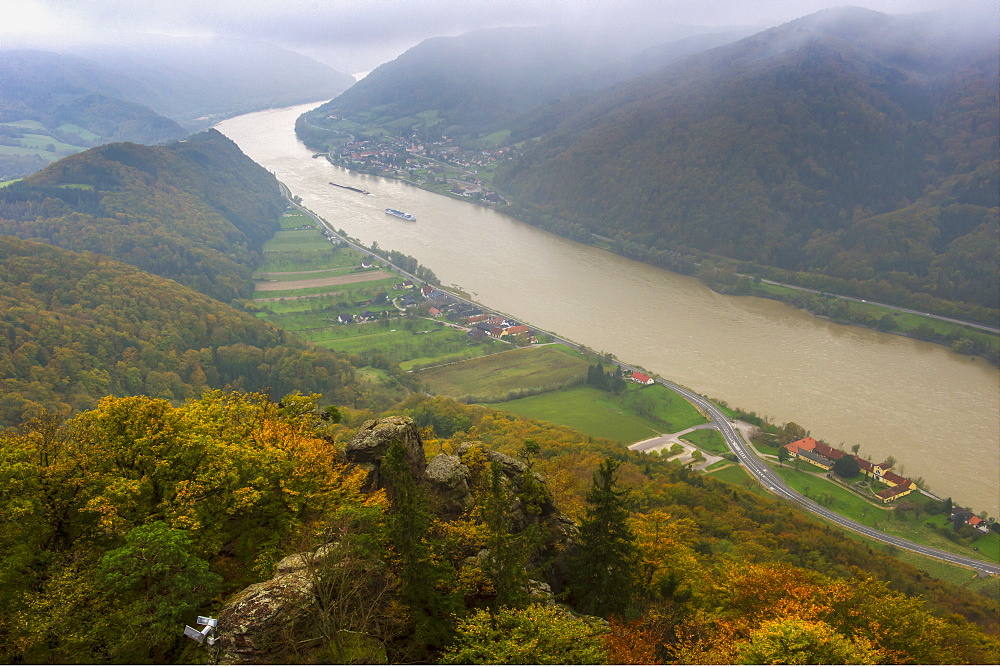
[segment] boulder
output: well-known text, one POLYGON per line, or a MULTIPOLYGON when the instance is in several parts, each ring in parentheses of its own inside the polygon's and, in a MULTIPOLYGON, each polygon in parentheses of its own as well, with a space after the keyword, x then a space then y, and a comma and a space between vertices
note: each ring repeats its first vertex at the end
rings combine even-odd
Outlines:
POLYGON ((474 500, 470 492, 468 481, 470 471, 461 461, 459 457, 454 455, 440 454, 432 459, 425 472, 425 477, 438 503, 438 511, 445 517, 454 518, 473 505, 474 500))
POLYGON ((381 460, 392 445, 397 442, 401 442, 405 449, 405 457, 413 475, 417 480, 422 478, 427 465, 419 432, 409 417, 392 416, 381 419, 366 421, 345 448, 345 456, 347 460, 354 463, 369 473, 365 488, 373 490, 384 486, 384 480, 380 471, 381 460))
POLYGON ((310 613, 313 605, 313 578, 306 568, 303 554, 296 554, 301 567, 289 569, 288 558, 284 559, 285 569, 270 580, 251 585, 232 598, 220 613, 217 629, 218 641, 218 664, 272 664, 280 661, 289 651, 282 638, 294 635, 295 629, 310 613))

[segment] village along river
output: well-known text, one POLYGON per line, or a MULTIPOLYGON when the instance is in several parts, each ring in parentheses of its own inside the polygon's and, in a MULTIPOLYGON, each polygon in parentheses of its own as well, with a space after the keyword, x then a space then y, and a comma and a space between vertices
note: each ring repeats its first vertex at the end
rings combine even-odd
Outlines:
POLYGON ((314 104, 248 114, 222 122, 216 127, 302 198, 304 205, 361 242, 409 254, 436 274, 444 286, 458 286, 483 305, 645 369, 708 396, 759 414, 779 424, 794 421, 833 446, 861 445, 860 455, 877 462, 894 455, 901 475, 923 477, 932 492, 1000 517, 1000 370, 981 360, 955 354, 945 347, 862 328, 837 325, 773 300, 718 295, 696 280, 559 237, 486 208, 431 193, 397 181, 350 173, 316 157, 294 137, 294 120, 314 104), (389 207, 416 215, 415 223, 384 214, 389 207), (330 185, 330 181, 371 191, 366 195, 330 185))

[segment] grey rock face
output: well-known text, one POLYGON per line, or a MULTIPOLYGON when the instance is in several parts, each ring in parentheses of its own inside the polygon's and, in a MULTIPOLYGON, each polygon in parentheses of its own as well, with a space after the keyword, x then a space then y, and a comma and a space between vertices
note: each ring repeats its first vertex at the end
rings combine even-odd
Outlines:
POLYGON ((369 476, 366 485, 370 489, 381 488, 384 484, 380 471, 380 463, 385 454, 394 443, 400 442, 404 445, 406 459, 415 478, 422 478, 427 464, 418 430, 414 426, 412 421, 409 417, 394 416, 365 422, 345 448, 345 457, 367 471, 369 476))
POLYGON ((303 553, 282 560, 286 569, 270 580, 251 585, 232 598, 220 614, 217 631, 219 637, 218 650, 218 664, 270 664, 288 651, 281 641, 282 636, 294 631, 297 621, 308 615, 313 603, 313 578, 305 568, 305 559, 303 553), (290 569, 289 558, 299 559, 300 567, 290 569))
POLYGON ((473 505, 474 500, 471 494, 468 481, 470 472, 458 456, 444 454, 440 454, 432 459, 425 472, 425 477, 439 503, 439 511, 446 516, 456 517, 473 505))

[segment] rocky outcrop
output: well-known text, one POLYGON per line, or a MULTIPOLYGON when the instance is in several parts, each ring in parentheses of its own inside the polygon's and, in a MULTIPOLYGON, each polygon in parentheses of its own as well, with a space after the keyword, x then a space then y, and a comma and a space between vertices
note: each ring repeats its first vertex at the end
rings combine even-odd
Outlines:
POLYGON ((427 466, 420 435, 410 418, 398 416, 366 421, 345 448, 345 457, 368 472, 366 487, 371 490, 384 487, 385 483, 380 467, 382 459, 391 446, 398 442, 403 444, 406 458, 411 472, 416 479, 421 479, 427 466))
POLYGON ((271 664, 283 662, 288 650, 283 638, 294 634, 297 626, 309 616, 314 600, 314 580, 308 567, 308 554, 295 554, 284 559, 277 565, 277 574, 270 580, 251 585, 230 599, 220 614, 216 630, 218 638, 218 664, 271 664))
POLYGON ((474 505, 474 501, 469 484, 470 469, 463 464, 459 456, 444 454, 440 454, 432 459, 425 472, 425 478, 438 502, 438 509, 441 514, 447 516, 457 516, 474 505))
MULTIPOLYGON (((493 469, 498 466, 512 533, 518 533, 532 524, 535 550, 531 569, 541 574, 529 587, 533 599, 550 601, 563 587, 566 576, 567 556, 574 548, 577 526, 557 510, 544 480, 524 462, 495 451, 479 441, 461 444, 454 454, 440 454, 427 463, 417 428, 408 417, 390 417, 366 422, 345 448, 345 458, 368 472, 367 489, 386 488, 387 479, 381 469, 385 455, 394 444, 401 443, 409 472, 427 491, 434 513, 443 520, 454 520, 477 505, 477 495, 487 489, 493 469)), ((278 563, 274 578, 251 586, 232 598, 221 612, 217 631, 220 664, 262 664, 295 661, 315 649, 314 656, 323 656, 323 647, 310 645, 319 641, 308 624, 315 623, 316 610, 323 606, 314 573, 319 565, 343 568, 336 542, 311 552, 290 555, 278 563)), ((385 563, 380 563, 374 572, 351 570, 353 578, 373 576, 392 579, 385 563)), ((480 565, 489 552, 480 549, 455 556, 480 565)), ((385 605, 395 594, 390 585, 380 603, 385 605)))

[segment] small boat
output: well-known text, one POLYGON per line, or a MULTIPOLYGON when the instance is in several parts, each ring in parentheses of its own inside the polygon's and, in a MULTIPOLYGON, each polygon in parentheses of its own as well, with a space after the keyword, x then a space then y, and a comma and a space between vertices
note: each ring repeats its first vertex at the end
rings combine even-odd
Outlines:
POLYGON ((408 221, 416 221, 416 217, 411 214, 407 213, 394 209, 390 208, 386 208, 385 211, 387 214, 395 216, 408 221))
POLYGON ((368 191, 353 186, 345 185, 338 184, 333 182, 329 182, 330 185, 341 188, 346 189, 363 194, 368 195, 372 194, 368 191))

